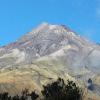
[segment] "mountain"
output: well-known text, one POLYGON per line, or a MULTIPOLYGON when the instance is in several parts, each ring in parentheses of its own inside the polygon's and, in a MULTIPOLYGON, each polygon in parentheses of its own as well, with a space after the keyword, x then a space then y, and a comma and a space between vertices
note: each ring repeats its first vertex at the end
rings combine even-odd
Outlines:
POLYGON ((47 23, 43 23, 36 28, 35 28, 30 32, 26 34, 21 38, 13 43, 7 45, 0 48, 0 85, 1 83, 0 91, 4 91, 6 90, 11 92, 11 94, 15 93, 22 89, 23 88, 27 87, 33 89, 40 90, 42 86, 42 84, 46 84, 48 81, 52 81, 58 77, 62 77, 65 79, 71 79, 82 85, 86 86, 87 84, 87 80, 91 78, 93 81, 94 86, 94 90, 89 92, 93 93, 99 96, 100 94, 100 60, 99 62, 100 56, 100 47, 98 44, 94 43, 83 37, 74 32, 70 29, 68 28, 64 25, 52 25, 47 23), (13 89, 11 91, 10 89, 13 85, 13 89))

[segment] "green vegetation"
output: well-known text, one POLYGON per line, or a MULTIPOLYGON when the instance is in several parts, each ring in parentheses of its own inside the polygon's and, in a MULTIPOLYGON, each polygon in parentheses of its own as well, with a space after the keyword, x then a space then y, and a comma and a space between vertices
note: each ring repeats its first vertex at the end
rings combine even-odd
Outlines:
POLYGON ((9 95, 7 92, 3 93, 0 93, 0 100, 36 100, 39 96, 39 95, 34 92, 28 93, 30 92, 26 89, 23 91, 22 92, 20 96, 17 95, 12 97, 10 96, 9 95), (31 99, 29 99, 29 98, 30 98, 31 99))
POLYGON ((48 84, 45 86, 43 86, 44 90, 43 89, 42 93, 44 97, 44 100, 82 100, 82 93, 81 89, 77 86, 76 85, 73 81, 69 81, 69 79, 67 84, 66 85, 63 79, 59 78, 57 81, 52 83, 53 84, 48 84))
POLYGON ((60 78, 58 78, 58 80, 50 84, 48 84, 45 86, 43 86, 43 90, 41 92, 43 96, 43 97, 42 99, 38 99, 41 98, 38 94, 34 93, 36 92, 34 91, 30 93, 29 92, 26 88, 24 91, 23 90, 20 96, 18 95, 17 95, 13 97, 9 96, 10 95, 6 92, 4 93, 0 93, 0 100, 37 100, 35 99, 42 100, 82 100, 82 92, 80 88, 72 81, 70 81, 68 80, 66 85, 64 81, 64 80, 60 78))

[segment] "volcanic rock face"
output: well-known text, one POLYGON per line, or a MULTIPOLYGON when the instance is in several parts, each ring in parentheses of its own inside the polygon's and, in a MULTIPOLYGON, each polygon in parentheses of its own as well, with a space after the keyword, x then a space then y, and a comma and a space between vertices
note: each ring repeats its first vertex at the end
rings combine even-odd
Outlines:
MULTIPOLYGON (((65 78, 66 79, 69 77, 73 79, 85 80, 85 81, 89 79, 90 78, 94 79, 98 76, 99 78, 100 70, 100 60, 99 62, 100 56, 100 46, 96 44, 91 42, 84 38, 78 35, 74 32, 67 28, 66 26, 62 25, 52 25, 45 23, 43 23, 38 27, 33 30, 33 31, 28 33, 24 36, 15 42, 8 45, 0 48, 0 60, 1 76, 6 77, 7 74, 10 77, 8 81, 4 79, 4 81, 1 80, 1 83, 9 83, 10 78, 14 76, 14 74, 16 74, 15 76, 21 77, 25 75, 32 81, 33 79, 34 84, 36 84, 40 85, 48 80, 56 78, 61 76, 65 78), (12 72, 16 71, 15 72, 15 73, 12 72), (24 72, 23 73, 23 74, 20 73, 24 72)), ((17 83, 20 84, 20 83, 21 82, 17 83)))

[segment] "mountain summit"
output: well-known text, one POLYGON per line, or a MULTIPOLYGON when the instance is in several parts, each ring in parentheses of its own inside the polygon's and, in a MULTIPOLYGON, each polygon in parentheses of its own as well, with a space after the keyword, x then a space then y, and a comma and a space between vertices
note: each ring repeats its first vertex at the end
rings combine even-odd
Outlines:
POLYGON ((93 79, 98 75, 100 74, 100 46, 92 42, 77 34, 70 29, 63 25, 52 25, 47 23, 43 23, 36 28, 35 28, 30 32, 26 34, 18 40, 15 42, 0 48, 0 65, 1 71, 5 72, 6 74, 9 72, 11 77, 12 73, 8 70, 11 70, 13 74, 14 70, 17 74, 16 75, 21 72, 23 72, 24 74, 21 74, 22 76, 27 72, 28 76, 32 83, 34 80, 34 83, 40 85, 45 81, 49 79, 51 79, 61 76, 66 78, 69 75, 71 77, 77 78, 78 80, 78 76, 80 76, 80 80, 84 80, 85 81, 89 78, 93 78, 93 79), (33 70, 31 74, 31 76, 29 72, 32 71, 29 69, 32 69, 33 70), (30 78, 33 77, 32 81, 30 78), (17 66, 17 71, 15 71, 16 69, 17 66), (27 69, 28 70, 26 71, 25 69, 27 69), (25 71, 25 73, 24 73, 24 69, 25 71), (52 74, 53 72, 53 76, 52 74))
POLYGON ((61 50, 64 52, 64 56, 66 56, 66 61, 71 64, 67 64, 71 66, 82 67, 86 67, 84 66, 91 67, 95 67, 95 70, 99 68, 100 64, 100 63, 98 60, 100 57, 100 47, 97 45, 78 35, 65 26, 63 25, 51 25, 47 23, 42 23, 42 24, 37 27, 38 28, 33 29, 33 31, 28 33, 17 41, 6 46, 0 49, 1 53, 0 51, 1 55, 0 60, 3 61, 3 65, 2 62, 0 67, 4 66, 4 62, 7 66, 10 64, 10 66, 13 61, 12 62, 8 64, 5 60, 1 60, 8 57, 8 58, 12 56, 14 61, 14 64, 23 63, 30 63, 39 58, 44 56, 48 56, 48 55, 52 54, 61 50), (63 50, 64 49, 66 50, 63 50))

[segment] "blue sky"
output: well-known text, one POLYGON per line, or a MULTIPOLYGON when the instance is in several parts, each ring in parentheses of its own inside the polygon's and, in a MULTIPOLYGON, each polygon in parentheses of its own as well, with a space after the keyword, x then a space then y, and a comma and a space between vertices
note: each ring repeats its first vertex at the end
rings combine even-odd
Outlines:
POLYGON ((35 27, 43 22, 47 22, 51 24, 64 24, 69 27, 76 32, 88 38, 93 41, 98 42, 100 42, 100 0, 0 0, 0 46, 3 45, 7 44, 16 40, 22 36, 26 33, 30 31, 35 27))

